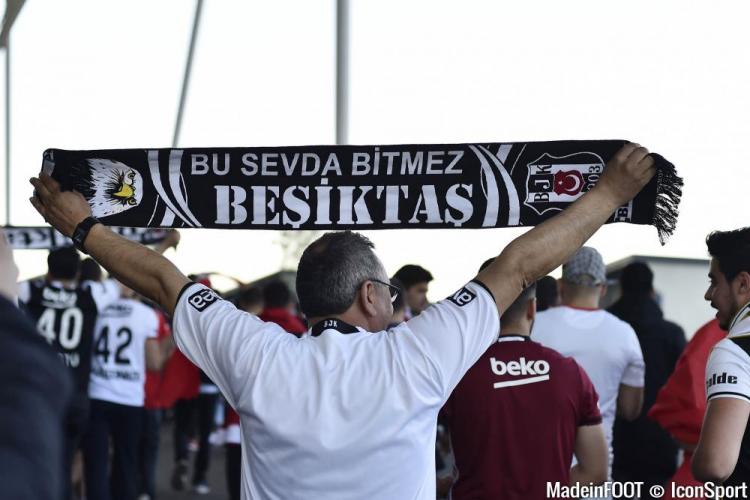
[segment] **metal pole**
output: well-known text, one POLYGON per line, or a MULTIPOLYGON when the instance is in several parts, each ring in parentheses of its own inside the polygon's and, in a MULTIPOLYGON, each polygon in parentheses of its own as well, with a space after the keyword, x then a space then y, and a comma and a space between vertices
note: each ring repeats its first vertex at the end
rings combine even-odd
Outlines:
POLYGON ((337 27, 336 50, 336 143, 340 145, 348 143, 348 120, 349 86, 348 64, 349 54, 349 0, 337 0, 337 27))
POLYGON ((203 4, 203 0, 197 0, 193 26, 184 76, 177 116, 173 137, 172 146, 173 148, 177 147, 181 129, 184 109, 189 83, 194 52, 198 30, 199 29, 201 13, 203 4))
POLYGON ((6 0, 6 8, 0 31, 0 48, 5 48, 5 103, 6 107, 5 118, 5 217, 6 225, 10 225, 11 217, 11 177, 10 173, 11 167, 11 59, 10 36, 11 29, 23 6, 26 0, 6 0))
POLYGON ((10 173, 11 167, 10 161, 11 155, 11 90, 10 92, 11 85, 10 70, 11 66, 10 62, 11 56, 10 38, 9 35, 5 45, 5 104, 6 108, 5 119, 5 144, 6 148, 5 157, 5 167, 6 171, 5 180, 5 221, 6 225, 10 225, 11 219, 11 203, 10 199, 11 189, 11 177, 10 173))

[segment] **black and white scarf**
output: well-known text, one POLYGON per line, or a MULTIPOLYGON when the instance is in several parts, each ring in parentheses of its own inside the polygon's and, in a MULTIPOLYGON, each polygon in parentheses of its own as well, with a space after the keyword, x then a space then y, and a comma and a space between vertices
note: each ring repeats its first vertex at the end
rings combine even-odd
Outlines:
MULTIPOLYGON (((107 225, 240 229, 306 229, 487 228, 537 225, 565 208, 596 184, 607 162, 626 141, 618 140, 574 141, 414 145, 155 149, 76 151, 49 149, 44 154, 43 168, 66 188, 80 191, 89 202, 94 215, 107 225)), ((662 241, 674 231, 682 183, 672 164, 655 154, 659 172, 634 200, 619 208, 608 221, 655 225, 662 241)))
MULTIPOLYGON (((7 226, 3 228, 12 249, 42 249, 49 250, 73 245, 72 240, 50 227, 29 227, 7 226)), ((159 243, 165 239, 168 230, 162 229, 153 229, 126 227, 110 227, 116 232, 127 239, 147 245, 159 243)))

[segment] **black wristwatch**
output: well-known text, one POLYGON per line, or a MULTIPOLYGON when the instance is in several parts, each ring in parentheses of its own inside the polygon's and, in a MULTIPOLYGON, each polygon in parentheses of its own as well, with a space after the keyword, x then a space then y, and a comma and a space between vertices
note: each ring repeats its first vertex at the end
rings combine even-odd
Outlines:
POLYGON ((93 226, 100 223, 98 219, 92 216, 90 216, 79 223, 71 237, 76 248, 82 252, 88 254, 84 247, 84 243, 90 231, 93 226))

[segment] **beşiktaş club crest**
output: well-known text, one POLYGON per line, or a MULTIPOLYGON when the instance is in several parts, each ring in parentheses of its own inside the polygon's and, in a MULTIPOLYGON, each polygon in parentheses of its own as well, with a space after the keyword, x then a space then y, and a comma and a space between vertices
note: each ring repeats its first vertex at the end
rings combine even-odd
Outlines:
POLYGON ((563 156, 556 156, 545 153, 535 160, 527 164, 527 173, 525 205, 541 215, 549 211, 560 211, 592 188, 598 181, 604 168, 605 163, 599 155, 591 152, 581 152, 563 156))

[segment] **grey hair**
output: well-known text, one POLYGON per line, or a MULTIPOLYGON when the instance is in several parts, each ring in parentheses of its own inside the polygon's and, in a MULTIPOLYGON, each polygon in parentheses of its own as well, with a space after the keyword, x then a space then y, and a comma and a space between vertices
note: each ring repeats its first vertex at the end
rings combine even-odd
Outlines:
POLYGON ((306 248, 299 262, 296 280, 296 289, 302 312, 309 318, 340 314, 347 310, 354 302, 358 289, 365 281, 373 279, 387 279, 383 266, 373 251, 374 245, 368 238, 350 231, 326 233, 306 248))

